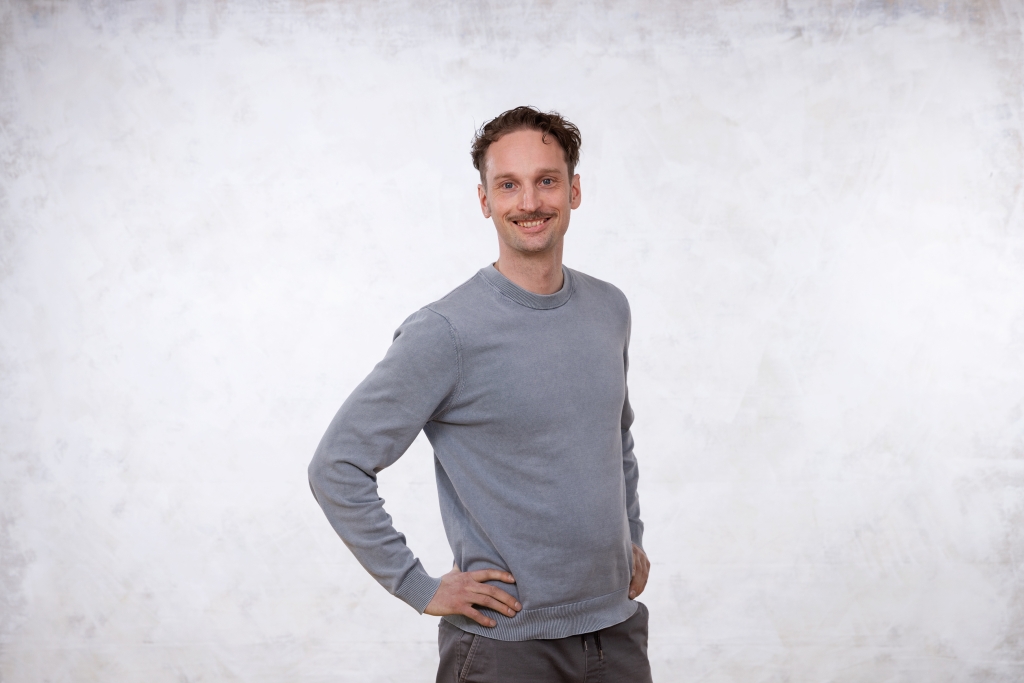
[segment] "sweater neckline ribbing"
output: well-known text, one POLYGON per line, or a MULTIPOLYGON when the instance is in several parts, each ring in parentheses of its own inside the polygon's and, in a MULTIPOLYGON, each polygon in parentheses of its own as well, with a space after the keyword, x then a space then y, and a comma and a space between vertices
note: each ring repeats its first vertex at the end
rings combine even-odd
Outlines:
POLYGON ((557 308, 565 304, 571 298, 574 288, 571 270, 562 265, 563 285, 557 292, 547 295, 537 294, 524 289, 515 284, 501 273, 492 264, 483 268, 479 271, 482 276, 503 295, 516 303, 530 308, 543 310, 557 308))

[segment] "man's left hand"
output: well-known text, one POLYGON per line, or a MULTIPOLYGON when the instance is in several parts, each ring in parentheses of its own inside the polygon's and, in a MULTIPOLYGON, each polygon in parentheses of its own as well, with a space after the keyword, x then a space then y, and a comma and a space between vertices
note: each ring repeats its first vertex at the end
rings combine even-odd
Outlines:
POLYGON ((632 545, 633 567, 633 575, 629 587, 629 598, 634 599, 640 595, 644 590, 648 579, 650 567, 650 563, 644 551, 635 544, 632 545))

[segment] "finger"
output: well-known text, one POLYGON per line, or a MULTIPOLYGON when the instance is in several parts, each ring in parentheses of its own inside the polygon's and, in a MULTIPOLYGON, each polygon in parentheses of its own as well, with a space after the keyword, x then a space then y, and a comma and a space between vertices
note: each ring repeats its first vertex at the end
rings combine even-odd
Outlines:
POLYGON ((645 588, 647 580, 647 576, 646 573, 637 573, 632 579, 629 586, 629 595, 630 599, 635 598, 641 594, 645 588))
POLYGON ((505 606, 512 608, 518 611, 522 608, 521 604, 511 595, 505 591, 487 584, 476 584, 472 587, 472 591, 477 594, 487 596, 501 603, 505 606))
POLYGON ((483 626, 490 628, 496 627, 496 622, 482 614, 477 610, 469 607, 462 613, 466 616, 472 619, 483 626))
POLYGON ((630 597, 634 598, 640 595, 645 589, 649 574, 649 563, 645 563, 641 568, 641 571, 635 574, 632 579, 630 585, 630 597))
POLYGON ((476 599, 474 600, 474 604, 480 607, 486 607, 490 609, 509 617, 514 617, 517 611, 505 604, 495 599, 485 595, 481 595, 476 599))
POLYGON ((475 581, 480 582, 494 580, 498 580, 507 583, 515 583, 514 577, 509 573, 501 570, 493 569, 485 569, 483 570, 477 570, 472 572, 468 572, 468 576, 475 581))

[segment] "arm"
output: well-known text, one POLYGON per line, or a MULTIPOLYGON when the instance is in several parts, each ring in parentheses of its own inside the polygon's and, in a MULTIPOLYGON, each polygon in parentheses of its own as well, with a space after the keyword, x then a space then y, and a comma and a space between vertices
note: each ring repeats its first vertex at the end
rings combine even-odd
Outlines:
POLYGON ((626 492, 626 511, 629 524, 631 540, 635 546, 642 547, 644 524, 640 518, 639 498, 637 489, 639 477, 638 463, 633 451, 634 441, 630 431, 630 427, 633 421, 633 412, 629 403, 627 389, 627 395, 624 403, 621 430, 623 458, 623 469, 626 492))
POLYGON ((377 492, 376 474, 396 461, 406 451, 426 423, 443 415, 458 393, 461 370, 456 334, 446 319, 429 309, 422 309, 404 321, 385 357, 343 404, 326 431, 308 468, 310 488, 331 524, 360 563, 383 587, 421 613, 437 615, 463 614, 488 627, 497 625, 473 607, 478 604, 513 616, 522 607, 510 594, 483 582, 493 580, 515 582, 509 573, 493 569, 462 573, 456 568, 440 579, 430 577, 405 543, 405 537, 395 529, 377 492))
POLYGON ((319 444, 308 470, 311 491, 335 530, 362 565, 383 587, 422 613, 439 586, 441 580, 430 577, 405 543, 405 537, 395 529, 377 492, 377 473, 395 462, 404 453, 427 422, 443 413, 456 393, 459 377, 459 360, 453 331, 445 318, 427 309, 421 309, 401 324, 386 355, 342 405, 319 444))
MULTIPOLYGON (((633 573, 629 589, 629 596, 632 600, 643 592, 648 578, 650 563, 642 547, 644 525, 640 518, 639 498, 637 488, 639 477, 638 464, 633 451, 634 441, 630 431, 634 416, 629 400, 627 387, 622 411, 621 426, 623 466, 626 494, 626 510, 632 543, 633 559, 633 573)), ((628 354, 629 331, 627 331, 627 338, 623 353, 624 373, 628 374, 628 354)))

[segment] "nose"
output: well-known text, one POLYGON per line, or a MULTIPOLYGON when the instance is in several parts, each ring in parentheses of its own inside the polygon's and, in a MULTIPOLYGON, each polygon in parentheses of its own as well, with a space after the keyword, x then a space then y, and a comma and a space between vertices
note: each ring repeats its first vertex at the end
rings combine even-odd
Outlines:
POLYGON ((519 209, 524 212, 530 213, 535 211, 539 208, 540 204, 536 189, 531 185, 527 185, 523 190, 520 196, 519 209))

